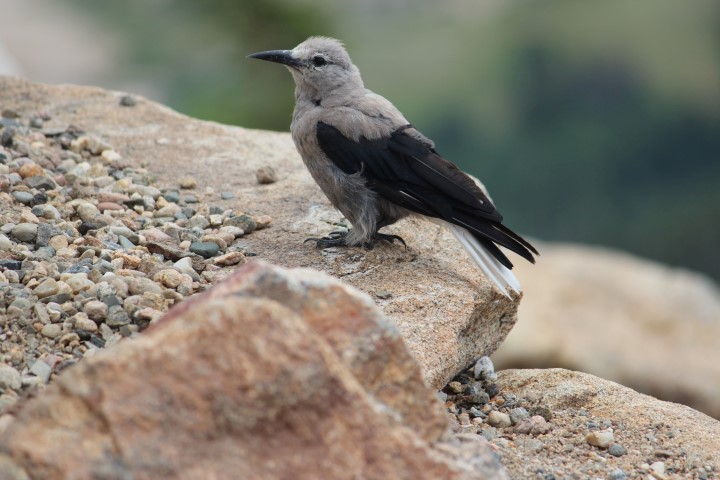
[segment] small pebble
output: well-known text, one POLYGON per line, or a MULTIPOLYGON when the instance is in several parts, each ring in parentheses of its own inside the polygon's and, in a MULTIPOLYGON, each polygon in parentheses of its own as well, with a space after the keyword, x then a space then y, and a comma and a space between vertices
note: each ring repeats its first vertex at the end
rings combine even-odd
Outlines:
POLYGON ((180 187, 184 189, 195 189, 197 186, 197 182, 195 178, 188 176, 187 176, 180 179, 180 187))
POLYGON ((102 320, 107 316, 108 312, 108 305, 102 301, 96 300, 91 300, 85 304, 83 310, 90 319, 98 322, 102 320))
POLYGON ((190 245, 190 251, 205 258, 210 258, 218 254, 220 250, 220 248, 217 243, 209 242, 195 242, 190 245))
POLYGON ((276 172, 274 168, 270 166, 263 166, 256 171, 256 178, 259 184, 271 184, 277 182, 277 176, 276 172))
POLYGON ((494 427, 486 427, 481 430, 481 434, 486 440, 490 441, 496 438, 497 434, 497 429, 494 427))
POLYGON ((489 413, 486 422, 491 426, 499 428, 505 428, 511 426, 512 424, 510 416, 504 413, 497 411, 493 411, 489 413))
POLYGON ((613 456, 618 457, 622 457, 625 453, 625 448, 621 445, 617 443, 611 443, 608 447, 608 453, 613 456))
POLYGON ((19 389, 21 386, 21 375, 16 369, 11 366, 1 363, 0 364, 0 390, 12 389, 15 390, 19 389))
POLYGON ((606 430, 608 431, 596 431, 592 432, 586 436, 586 440, 588 444, 604 449, 608 447, 614 440, 614 436, 612 431, 606 430))
POLYGON ((38 359, 33 364, 30 369, 31 374, 32 373, 42 380, 43 383, 47 383, 49 381, 52 371, 52 367, 42 360, 38 359))
POLYGON ((473 371, 474 378, 478 380, 489 380, 494 381, 496 377, 492 379, 488 378, 491 376, 494 376, 494 366, 491 360, 488 356, 484 356, 477 360, 474 366, 473 371))
POLYGON ((221 192, 221 198, 224 200, 229 200, 235 198, 235 194, 233 192, 229 192, 225 191, 227 192, 221 192))
POLYGON ((130 107, 135 106, 137 102, 135 98, 131 95, 127 94, 122 96, 121 97, 119 103, 121 106, 130 107))
POLYGON ((13 228, 11 234, 15 238, 19 241, 24 242, 32 242, 35 240, 37 233, 38 225, 31 223, 21 223, 13 228))
POLYGON ((226 254, 218 256, 213 259, 213 264, 221 266, 229 266, 246 263, 245 255, 241 252, 236 251, 234 252, 230 252, 226 254))
POLYGON ((509 416, 513 426, 523 420, 529 419, 530 415, 526 409, 521 407, 510 409, 509 416))
POLYGON ((62 326, 59 324, 48 324, 43 326, 41 330, 41 334, 46 337, 53 339, 61 335, 62 331, 62 326))
POLYGON ((627 474, 621 469, 617 468, 613 470, 608 474, 608 480, 623 480, 627 479, 627 474))

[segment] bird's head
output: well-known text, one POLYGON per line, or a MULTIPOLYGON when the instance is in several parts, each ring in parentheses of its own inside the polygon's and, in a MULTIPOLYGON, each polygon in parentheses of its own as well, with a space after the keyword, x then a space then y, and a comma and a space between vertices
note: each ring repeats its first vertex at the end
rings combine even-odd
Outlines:
POLYGON ((249 55, 248 57, 274 62, 287 66, 293 76, 299 93, 320 100, 327 98, 340 92, 347 93, 357 89, 362 89, 363 85, 358 69, 353 64, 341 42, 335 39, 326 37, 311 37, 291 50, 276 50, 261 52, 249 55))

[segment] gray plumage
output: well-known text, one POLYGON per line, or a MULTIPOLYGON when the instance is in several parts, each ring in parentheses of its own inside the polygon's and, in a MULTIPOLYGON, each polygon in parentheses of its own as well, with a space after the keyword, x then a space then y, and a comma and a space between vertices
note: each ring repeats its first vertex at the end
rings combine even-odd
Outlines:
POLYGON ((465 174, 437 154, 434 144, 413 127, 389 101, 365 88, 360 73, 339 41, 324 37, 311 37, 293 49, 262 52, 250 56, 287 65, 295 81, 295 106, 291 127, 292 138, 309 172, 333 205, 347 218, 352 227, 345 235, 337 234, 315 240, 319 246, 342 245, 371 245, 375 239, 392 240, 400 237, 380 234, 379 229, 411 214, 418 214, 449 228, 488 277, 508 296, 507 287, 519 291, 519 284, 509 269, 513 266, 494 243, 502 245, 533 261, 532 252, 537 253, 531 245, 501 224, 502 218, 482 190, 465 174))

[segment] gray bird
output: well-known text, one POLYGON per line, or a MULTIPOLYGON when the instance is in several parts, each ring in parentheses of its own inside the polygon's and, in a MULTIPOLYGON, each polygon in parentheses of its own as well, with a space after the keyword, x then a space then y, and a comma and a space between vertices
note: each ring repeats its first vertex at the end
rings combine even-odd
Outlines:
POLYGON ((501 245, 534 263, 535 248, 501 223, 503 219, 485 193, 472 178, 438 154, 433 143, 412 126, 391 102, 365 88, 359 72, 339 40, 325 37, 311 37, 291 50, 277 50, 255 53, 248 57, 284 64, 295 80, 295 106, 291 127, 292 138, 309 172, 333 205, 345 216, 353 227, 346 232, 333 232, 322 238, 309 238, 320 248, 335 246, 364 246, 371 249, 377 240, 405 242, 398 236, 379 233, 380 229, 410 215, 419 215, 449 228, 479 267, 504 295, 510 296, 507 288, 520 292, 520 284, 511 272, 512 264, 497 245, 501 245))

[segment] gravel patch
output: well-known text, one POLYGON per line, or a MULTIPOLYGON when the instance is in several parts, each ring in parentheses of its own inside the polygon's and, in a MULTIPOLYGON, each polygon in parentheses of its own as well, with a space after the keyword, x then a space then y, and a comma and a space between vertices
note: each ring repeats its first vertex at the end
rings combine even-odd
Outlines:
POLYGON ((437 395, 444 401, 456 433, 482 435, 492 445, 511 478, 553 480, 600 479, 620 480, 627 479, 659 480, 675 478, 717 479, 717 466, 709 464, 706 458, 690 455, 676 438, 683 425, 670 425, 658 419, 640 417, 631 426, 608 418, 589 418, 587 412, 581 409, 574 410, 550 411, 543 403, 542 399, 523 396, 522 392, 506 392, 495 382, 497 378, 489 358, 484 357, 458 375, 437 395))
MULTIPOLYGON (((271 217, 217 207, 211 201, 233 197, 225 192, 222 197, 211 190, 198 192, 195 178, 185 177, 176 185, 163 185, 152 173, 133 164, 132 158, 125 158, 102 139, 73 127, 43 129, 47 114, 26 118, 6 109, 0 123, 0 279, 0 421, 19 399, 46 385, 59 372, 83 358, 133 336, 158 319, 169 307, 225 278, 238 265, 246 261, 241 237, 271 224, 271 217)), ((120 98, 121 105, 132 107, 135 101, 130 95, 120 98)))

